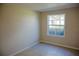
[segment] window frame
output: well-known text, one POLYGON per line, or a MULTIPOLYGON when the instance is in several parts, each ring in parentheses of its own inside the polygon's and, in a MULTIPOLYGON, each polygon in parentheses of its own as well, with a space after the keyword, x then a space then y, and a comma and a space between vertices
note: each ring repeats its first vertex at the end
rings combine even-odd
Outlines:
POLYGON ((56 37, 65 37, 65 22, 66 14, 64 13, 60 14, 53 14, 47 15, 47 36, 56 37), (53 35, 49 34, 49 27, 48 29, 49 25, 48 23, 49 19, 49 15, 50 17, 52 15, 64 15, 64 35, 63 36, 59 35, 55 35, 57 34, 53 35))

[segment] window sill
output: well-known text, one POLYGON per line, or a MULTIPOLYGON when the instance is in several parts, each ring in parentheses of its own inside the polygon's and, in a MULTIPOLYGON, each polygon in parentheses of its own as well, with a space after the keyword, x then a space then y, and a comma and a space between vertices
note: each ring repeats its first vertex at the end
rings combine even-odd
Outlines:
POLYGON ((55 37, 64 38, 64 34, 63 36, 57 35, 52 35, 48 34, 47 36, 51 37, 55 37))

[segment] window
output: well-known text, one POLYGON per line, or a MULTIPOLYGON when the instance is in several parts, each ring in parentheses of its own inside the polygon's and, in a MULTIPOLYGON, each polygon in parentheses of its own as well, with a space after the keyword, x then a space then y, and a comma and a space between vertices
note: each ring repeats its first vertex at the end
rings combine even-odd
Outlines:
POLYGON ((64 36, 64 28, 65 18, 65 14, 59 14, 55 15, 48 15, 48 17, 47 21, 48 25, 47 24, 48 28, 47 26, 48 30, 47 31, 48 35, 57 36, 64 36))

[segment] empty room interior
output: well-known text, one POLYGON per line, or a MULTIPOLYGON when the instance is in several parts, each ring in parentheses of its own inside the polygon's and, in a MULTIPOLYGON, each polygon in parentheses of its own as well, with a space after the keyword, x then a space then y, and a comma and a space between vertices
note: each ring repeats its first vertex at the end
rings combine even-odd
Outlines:
POLYGON ((0 3, 0 56, 79 56, 79 4, 77 3, 0 3))

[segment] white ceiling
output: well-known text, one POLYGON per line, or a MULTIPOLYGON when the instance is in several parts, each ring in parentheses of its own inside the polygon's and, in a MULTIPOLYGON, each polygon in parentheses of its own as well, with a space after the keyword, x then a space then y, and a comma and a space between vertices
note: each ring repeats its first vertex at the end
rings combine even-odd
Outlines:
POLYGON ((42 12, 52 10, 62 9, 66 8, 75 7, 79 4, 73 3, 24 3, 19 5, 26 7, 25 8, 31 9, 35 11, 39 11, 42 12))

